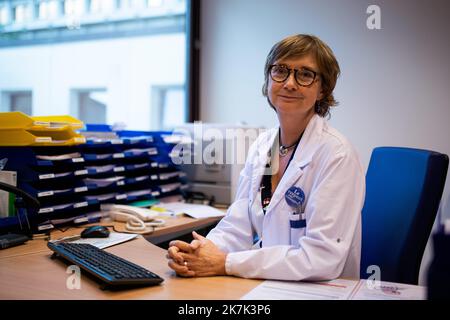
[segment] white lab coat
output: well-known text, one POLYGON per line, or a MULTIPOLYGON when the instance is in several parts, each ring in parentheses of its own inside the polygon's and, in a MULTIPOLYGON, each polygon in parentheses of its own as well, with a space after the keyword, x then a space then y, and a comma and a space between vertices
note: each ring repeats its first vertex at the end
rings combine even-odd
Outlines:
POLYGON ((227 214, 206 237, 211 240, 222 250, 228 254, 225 265, 227 274, 250 278, 290 280, 326 280, 340 277, 351 278, 359 278, 359 273, 361 242, 361 214, 365 193, 365 177, 357 153, 345 137, 328 125, 327 121, 318 115, 314 115, 307 126, 290 164, 286 170, 273 195, 265 215, 262 209, 259 189, 268 153, 277 134, 278 128, 267 131, 260 135, 250 148, 245 166, 241 173, 235 201, 229 208, 227 214), (295 216, 292 209, 285 200, 285 192, 292 186, 300 187, 305 192, 305 202, 304 213, 301 217, 306 220, 306 228, 291 228, 290 221, 295 216), (256 234, 261 241, 253 244, 256 234))

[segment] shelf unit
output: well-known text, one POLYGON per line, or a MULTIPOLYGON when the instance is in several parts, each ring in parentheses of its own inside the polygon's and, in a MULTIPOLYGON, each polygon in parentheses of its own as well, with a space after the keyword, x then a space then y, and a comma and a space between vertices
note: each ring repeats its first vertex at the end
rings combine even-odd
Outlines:
MULTIPOLYGON (((17 172, 17 186, 38 199, 41 205, 38 211, 29 213, 28 217, 32 226, 32 232, 43 232, 63 224, 92 222, 91 217, 98 218, 101 204, 112 203, 128 204, 143 200, 157 200, 171 196, 182 196, 182 190, 187 187, 185 175, 172 161, 171 152, 176 143, 171 132, 143 131, 112 131, 109 127, 88 125, 86 131, 81 132, 86 143, 69 146, 0 146, 0 160, 6 161, 4 170, 17 172)), ((0 229, 13 229, 19 225, 18 216, 0 218, 0 229)))

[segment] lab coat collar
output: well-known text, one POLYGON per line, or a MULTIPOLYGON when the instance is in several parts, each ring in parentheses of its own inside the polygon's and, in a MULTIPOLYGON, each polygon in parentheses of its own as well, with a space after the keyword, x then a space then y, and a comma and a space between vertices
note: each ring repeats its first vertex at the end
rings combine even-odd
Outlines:
POLYGON ((317 114, 315 114, 310 120, 306 128, 302 138, 297 148, 292 161, 294 165, 289 167, 297 167, 302 169, 310 163, 314 154, 316 151, 318 146, 318 142, 321 138, 325 123, 325 119, 321 117, 317 114))
POLYGON ((278 127, 269 130, 263 137, 258 139, 258 144, 255 149, 256 155, 253 164, 252 176, 251 183, 251 198, 254 199, 260 186, 261 178, 264 175, 265 167, 268 161, 268 155, 270 150, 277 135, 278 127))
MULTIPOLYGON (((309 122, 305 130, 302 138, 297 148, 289 166, 283 176, 273 195, 270 203, 267 209, 267 214, 269 214, 272 208, 276 206, 280 200, 284 198, 285 191, 295 183, 303 174, 303 169, 309 165, 318 146, 318 141, 320 140, 325 120, 316 113, 309 122)), ((252 182, 256 191, 259 186, 259 181, 258 177, 254 177, 252 182)), ((277 127, 272 134, 270 141, 273 143, 278 131, 277 127)), ((264 169, 262 166, 261 170, 255 170, 256 175, 261 176, 264 169)), ((270 144, 264 148, 266 148, 266 160, 267 158, 267 153, 272 145, 270 144)))

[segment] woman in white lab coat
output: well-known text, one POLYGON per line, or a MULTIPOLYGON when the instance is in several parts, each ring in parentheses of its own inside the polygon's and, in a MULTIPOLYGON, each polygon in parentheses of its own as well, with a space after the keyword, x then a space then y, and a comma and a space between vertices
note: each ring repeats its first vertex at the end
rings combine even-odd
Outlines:
POLYGON ((172 241, 168 253, 169 265, 178 275, 187 277, 196 276, 231 275, 249 278, 292 280, 325 280, 339 277, 359 278, 361 238, 361 211, 364 200, 365 183, 363 170, 355 150, 345 137, 329 125, 325 119, 331 107, 337 104, 332 94, 341 69, 331 49, 317 37, 308 35, 295 35, 286 38, 274 45, 266 59, 263 92, 278 118, 279 126, 260 135, 249 151, 245 167, 241 173, 237 194, 226 215, 205 238, 195 233, 193 242, 172 241))

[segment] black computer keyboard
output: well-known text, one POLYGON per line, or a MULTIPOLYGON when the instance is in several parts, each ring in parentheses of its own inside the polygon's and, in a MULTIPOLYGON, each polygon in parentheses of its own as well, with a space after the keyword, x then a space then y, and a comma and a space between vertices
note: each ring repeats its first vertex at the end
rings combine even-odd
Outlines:
POLYGON ((61 257, 78 266, 103 282, 102 290, 109 287, 107 286, 112 286, 116 287, 120 285, 156 285, 162 282, 162 278, 150 271, 131 262, 89 244, 79 244, 67 242, 48 242, 48 246, 54 253, 53 257, 61 257))

